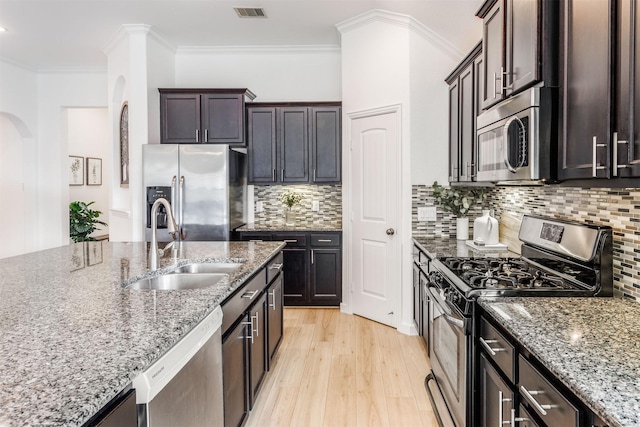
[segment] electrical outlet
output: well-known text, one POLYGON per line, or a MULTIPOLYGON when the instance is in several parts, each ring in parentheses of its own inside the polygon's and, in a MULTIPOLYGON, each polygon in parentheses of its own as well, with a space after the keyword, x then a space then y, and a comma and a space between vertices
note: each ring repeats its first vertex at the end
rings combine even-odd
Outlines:
POLYGON ((312 211, 318 212, 319 210, 319 201, 312 201, 312 211))
POLYGON ((256 201, 256 212, 263 212, 264 208, 263 203, 262 201, 258 201, 257 203, 256 201))
POLYGON ((418 221, 424 222, 425 221, 435 221, 436 219, 436 208, 434 207, 419 207, 418 210, 418 221))

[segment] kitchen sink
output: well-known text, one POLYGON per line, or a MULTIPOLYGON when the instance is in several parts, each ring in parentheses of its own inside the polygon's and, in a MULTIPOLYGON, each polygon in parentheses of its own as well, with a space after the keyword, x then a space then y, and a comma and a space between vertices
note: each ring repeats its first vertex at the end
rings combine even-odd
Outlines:
POLYGON ((177 290, 198 289, 212 286, 224 279, 228 277, 228 274, 220 273, 209 273, 193 274, 189 273, 172 272, 163 275, 141 279, 130 284, 124 288, 134 290, 177 290))
POLYGON ((231 273, 243 265, 240 263, 226 262, 228 263, 193 263, 184 265, 174 270, 176 273, 191 274, 227 274, 231 273))

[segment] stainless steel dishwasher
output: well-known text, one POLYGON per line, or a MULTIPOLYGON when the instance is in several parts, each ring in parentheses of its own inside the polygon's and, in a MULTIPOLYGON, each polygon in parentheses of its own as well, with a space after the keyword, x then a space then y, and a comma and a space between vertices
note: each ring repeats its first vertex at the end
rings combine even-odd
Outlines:
POLYGON ((139 427, 197 427, 206 426, 210 427, 223 426, 224 422, 223 409, 222 356, 221 337, 222 310, 219 306, 149 368, 133 380, 133 386, 136 390, 136 398, 139 427))

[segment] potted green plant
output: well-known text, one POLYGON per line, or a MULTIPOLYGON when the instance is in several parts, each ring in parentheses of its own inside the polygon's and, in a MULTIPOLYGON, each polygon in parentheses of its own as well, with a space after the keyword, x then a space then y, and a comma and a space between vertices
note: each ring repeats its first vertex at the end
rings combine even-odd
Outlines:
POLYGON ((93 210, 88 207, 95 203, 94 201, 87 203, 79 201, 72 201, 69 206, 70 236, 73 242, 92 241, 97 240, 89 235, 98 228, 97 225, 108 225, 104 222, 99 220, 98 217, 102 212, 97 210, 93 210))
POLYGON ((433 184, 433 196, 436 203, 446 211, 453 213, 456 217, 456 237, 460 240, 468 240, 469 221, 466 215, 471 208, 477 203, 481 203, 486 197, 486 192, 484 188, 480 187, 452 187, 446 188, 439 185, 436 180, 433 184))
POLYGON ((280 200, 284 203, 285 207, 285 223, 288 225, 293 225, 295 222, 295 214, 293 210, 294 206, 298 205, 303 198, 302 194, 293 192, 286 192, 280 195, 280 200))

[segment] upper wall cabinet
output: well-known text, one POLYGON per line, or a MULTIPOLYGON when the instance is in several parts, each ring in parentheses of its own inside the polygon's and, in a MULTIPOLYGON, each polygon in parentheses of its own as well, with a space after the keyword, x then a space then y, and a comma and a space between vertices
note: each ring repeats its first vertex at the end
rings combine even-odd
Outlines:
POLYGON ((486 109, 506 98, 541 81, 549 86, 557 83, 555 68, 557 52, 557 2, 544 0, 487 0, 475 15, 483 19, 483 86, 481 94, 481 107, 486 109))
POLYGON ((245 144, 245 100, 253 100, 256 96, 247 89, 159 89, 160 94, 161 134, 161 143, 190 144, 196 143, 245 144))
POLYGON ((286 103, 288 104, 253 104, 247 107, 247 117, 248 125, 247 134, 250 184, 289 184, 312 183, 334 184, 341 182, 341 107, 335 104, 329 105, 286 103))
POLYGON ((482 60, 482 42, 478 44, 445 80, 449 85, 449 182, 468 182, 474 180, 476 164, 475 155, 476 118, 480 111, 478 107, 480 104, 479 97, 482 85, 481 76, 482 60))
POLYGON ((611 3, 607 0, 597 1, 563 0, 561 4, 560 17, 560 46, 564 46, 561 52, 560 71, 562 78, 560 86, 559 151, 559 163, 558 172, 560 180, 587 178, 609 178, 612 174, 610 153, 612 149, 611 144, 612 103, 611 96, 613 29, 613 11, 611 3))

